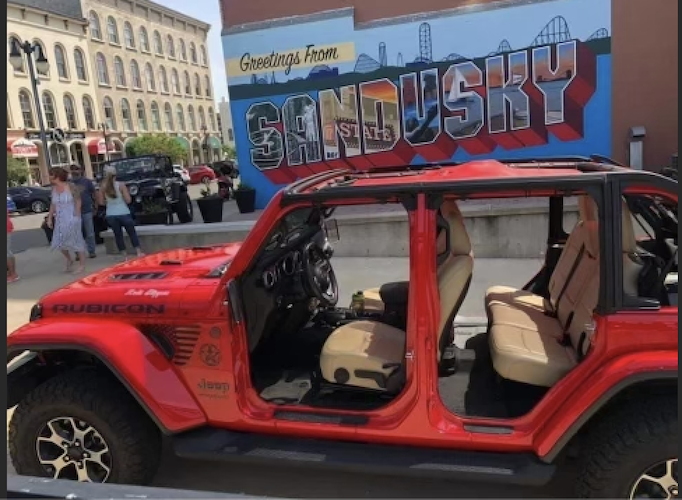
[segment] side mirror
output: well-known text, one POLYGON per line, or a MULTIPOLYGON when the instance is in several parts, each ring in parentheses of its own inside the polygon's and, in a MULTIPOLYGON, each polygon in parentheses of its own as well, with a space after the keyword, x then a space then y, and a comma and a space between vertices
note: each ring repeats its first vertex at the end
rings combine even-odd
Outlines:
POLYGON ((326 236, 329 242, 336 242, 340 241, 340 234, 338 226, 338 223, 336 219, 326 219, 324 223, 324 227, 326 236))

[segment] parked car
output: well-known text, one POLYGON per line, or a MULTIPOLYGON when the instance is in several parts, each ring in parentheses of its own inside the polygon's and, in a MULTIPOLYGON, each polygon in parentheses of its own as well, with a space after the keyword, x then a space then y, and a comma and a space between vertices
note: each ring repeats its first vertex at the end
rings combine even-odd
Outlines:
POLYGON ((194 166, 188 168, 189 173, 190 177, 190 184, 196 184, 205 183, 209 182, 213 180, 217 177, 213 169, 212 169, 206 165, 200 165, 194 166))
POLYGON ((182 165, 174 164, 173 167, 175 173, 180 176, 185 183, 188 184, 190 183, 190 175, 188 170, 184 167, 182 165))
POLYGON ((42 213, 48 211, 51 203, 51 188, 40 187, 20 186, 18 187, 12 187, 8 188, 7 192, 16 205, 18 211, 22 212, 29 211, 35 213, 42 213))
POLYGON ((7 198, 7 209, 8 213, 13 213, 17 212, 17 207, 15 203, 12 198, 8 195, 7 198))
MULTIPOLYGON (((576 473, 566 497, 676 498, 678 485, 678 317, 677 296, 678 182, 657 174, 623 168, 592 157, 474 162, 366 171, 333 170, 300 179, 275 195, 243 242, 169 250, 106 269, 41 298, 31 311, 29 323, 7 336, 7 409, 17 405, 9 425, 9 452, 17 474, 133 484, 152 480, 164 449, 186 458, 282 462, 405 475, 425 475, 541 486, 558 472, 576 473), (474 271, 476 245, 496 244, 471 238, 460 204, 494 202, 512 197, 545 201, 543 262, 525 286, 509 287, 507 277, 483 291, 474 271), (380 244, 409 248, 409 280, 380 284, 354 295, 350 304, 339 304, 340 289, 333 265, 334 243, 340 235, 332 215, 339 206, 391 204, 405 213, 405 231, 380 244), (478 324, 457 319, 464 298, 486 303, 487 317, 478 324)), ((523 244, 538 227, 520 229, 500 244, 510 249, 523 244)))

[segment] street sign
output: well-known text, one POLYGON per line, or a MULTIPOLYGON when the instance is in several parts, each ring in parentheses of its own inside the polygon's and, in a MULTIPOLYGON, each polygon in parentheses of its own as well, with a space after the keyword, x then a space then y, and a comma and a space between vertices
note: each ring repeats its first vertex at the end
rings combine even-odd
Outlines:
MULTIPOLYGON (((48 141, 51 140, 58 142, 55 136, 55 131, 60 130, 63 138, 62 142, 66 141, 77 140, 85 140, 87 134, 83 132, 66 132, 62 129, 55 129, 50 131, 46 131, 46 137, 48 141)), ((26 139, 31 140, 41 140, 40 132, 32 131, 27 131, 25 135, 26 139)))
POLYGON ((65 131, 61 128, 54 128, 52 131, 52 140, 59 144, 63 144, 64 143, 66 138, 65 135, 65 131))

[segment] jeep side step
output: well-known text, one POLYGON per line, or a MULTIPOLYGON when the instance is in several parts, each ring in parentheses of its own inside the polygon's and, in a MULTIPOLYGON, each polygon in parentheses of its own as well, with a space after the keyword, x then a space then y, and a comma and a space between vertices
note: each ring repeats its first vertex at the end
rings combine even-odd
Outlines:
POLYGON ((543 463, 531 454, 505 454, 433 449, 322 440, 303 439, 271 435, 260 435, 216 429, 202 428, 173 437, 174 450, 179 457, 205 460, 252 461, 260 462, 275 461, 285 462, 292 465, 316 466, 328 466, 337 470, 346 469, 364 472, 423 476, 475 481, 482 481, 531 486, 541 486, 548 483, 557 468, 553 465, 543 463))

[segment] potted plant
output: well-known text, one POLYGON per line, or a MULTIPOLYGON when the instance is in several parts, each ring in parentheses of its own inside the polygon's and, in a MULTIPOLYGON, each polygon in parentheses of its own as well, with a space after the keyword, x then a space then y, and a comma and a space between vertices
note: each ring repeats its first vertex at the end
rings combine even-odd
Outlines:
POLYGON ((237 188, 233 192, 233 196, 241 213, 251 213, 255 211, 256 190, 248 184, 241 182, 237 188))
POLYGON ((167 224, 169 216, 168 207, 164 200, 152 199, 145 199, 142 203, 142 210, 138 213, 135 214, 135 220, 138 225, 159 225, 167 224))
POLYGON ((212 193, 210 183, 206 183, 204 188, 201 191, 201 197, 196 200, 204 223, 209 223, 222 222, 223 212, 223 198, 217 193, 212 193))

